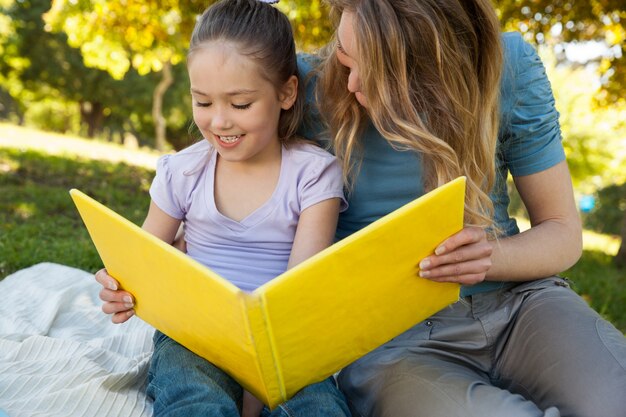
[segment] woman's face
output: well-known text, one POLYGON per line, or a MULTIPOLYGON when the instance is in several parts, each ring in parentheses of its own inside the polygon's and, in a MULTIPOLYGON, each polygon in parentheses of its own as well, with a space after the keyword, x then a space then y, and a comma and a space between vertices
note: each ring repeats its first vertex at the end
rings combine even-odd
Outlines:
POLYGON ((348 91, 354 94, 356 99, 363 107, 367 108, 367 100, 365 96, 361 91, 361 82, 359 74, 359 68, 357 62, 357 55, 356 40, 353 27, 354 16, 351 12, 345 11, 342 14, 336 35, 337 37, 337 49, 336 54, 339 62, 349 70, 349 74, 347 86, 348 91))

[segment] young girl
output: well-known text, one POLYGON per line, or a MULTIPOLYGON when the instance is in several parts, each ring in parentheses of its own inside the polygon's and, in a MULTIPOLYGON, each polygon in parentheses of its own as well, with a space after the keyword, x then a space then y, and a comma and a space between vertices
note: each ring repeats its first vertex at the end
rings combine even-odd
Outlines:
MULTIPOLYGON (((189 255, 246 290, 253 290, 332 243, 339 210, 345 206, 341 170, 335 158, 320 148, 297 139, 294 135, 304 109, 298 95, 299 82, 293 34, 287 17, 270 5, 257 0, 222 0, 206 10, 197 23, 192 36, 188 58, 194 121, 205 139, 174 155, 166 155, 160 159, 150 193, 152 200, 143 228, 167 242, 173 242, 180 223, 184 223, 186 248, 189 255)), ((154 353, 149 374, 148 395, 154 399, 154 416, 238 416, 243 405, 245 415, 272 415, 347 416, 349 412, 342 396, 331 379, 307 387, 272 413, 240 387, 230 376, 157 331, 154 340, 154 353)), ((101 293, 104 312, 113 314, 113 322, 122 323, 133 315, 131 295, 118 289, 118 283, 101 269, 95 278, 105 287, 101 293)))

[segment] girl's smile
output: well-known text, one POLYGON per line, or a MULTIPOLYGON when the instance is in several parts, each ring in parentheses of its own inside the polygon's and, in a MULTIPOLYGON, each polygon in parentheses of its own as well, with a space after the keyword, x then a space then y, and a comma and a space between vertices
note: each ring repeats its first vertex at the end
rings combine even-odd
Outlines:
MULTIPOLYGON (((283 99, 284 93, 276 88, 274 84, 264 77, 257 62, 248 56, 239 52, 240 46, 233 42, 220 40, 207 42, 191 54, 188 61, 188 66, 193 104, 193 113, 194 121, 206 140, 212 143, 224 163, 257 164, 275 163, 280 160, 281 144, 277 133, 281 112, 291 107, 292 101, 287 102, 283 99)), ((293 82, 297 90, 297 82, 295 78, 293 82)))
POLYGON ((216 139, 220 141, 222 146, 227 147, 232 147, 236 146, 243 137, 245 135, 229 136, 225 136, 215 135, 216 139))

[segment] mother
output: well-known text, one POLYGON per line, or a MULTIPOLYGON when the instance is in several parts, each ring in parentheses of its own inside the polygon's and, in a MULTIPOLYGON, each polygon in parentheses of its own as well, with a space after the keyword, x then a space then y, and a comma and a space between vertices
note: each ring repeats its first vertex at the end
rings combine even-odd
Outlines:
MULTIPOLYGON (((437 280, 463 283, 461 300, 357 361, 340 373, 339 384, 350 400, 356 416, 619 416, 626 410, 626 344, 621 333, 604 320, 570 289, 567 281, 555 275, 574 264, 581 254, 581 230, 550 85, 537 53, 517 34, 500 34, 498 20, 489 0, 328 0, 339 23, 334 41, 327 50, 316 86, 322 115, 326 115, 336 154, 343 160, 350 191, 350 207, 340 218, 338 237, 346 236, 431 189, 459 175, 467 175, 466 228, 440 245, 434 255, 420 261, 421 277, 437 280), (522 234, 509 214, 506 180, 509 171, 529 214, 532 227, 522 234)), ((302 60, 301 66, 305 71, 311 60, 302 60)))

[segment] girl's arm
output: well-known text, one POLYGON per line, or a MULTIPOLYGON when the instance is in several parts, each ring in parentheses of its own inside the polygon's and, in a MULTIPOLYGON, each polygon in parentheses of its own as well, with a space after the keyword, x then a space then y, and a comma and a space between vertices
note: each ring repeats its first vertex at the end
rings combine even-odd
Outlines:
POLYGON ((575 205, 571 181, 567 163, 563 161, 548 169, 534 174, 514 178, 517 189, 527 209, 531 223, 531 228, 519 234, 492 241, 487 241, 485 232, 478 228, 466 228, 442 243, 436 251, 439 255, 429 256, 420 263, 422 276, 438 281, 450 281, 470 285, 486 280, 503 281, 521 281, 537 279, 559 273, 573 265, 580 257, 582 249, 582 234, 581 223, 575 205))
MULTIPOLYGON (((332 198, 320 202, 304 209, 300 215, 287 268, 289 269, 331 245, 335 237, 335 229, 337 229, 337 220, 339 216, 339 206, 340 200, 337 198, 332 198)), ((264 404, 254 396, 248 392, 244 390, 242 417, 260 416, 264 404)))
POLYGON ((320 202, 305 209, 300 215, 296 232, 287 268, 289 269, 327 247, 333 243, 337 224, 340 205, 340 198, 332 198, 320 202))
MULTIPOLYGON (((340 199, 336 198, 333 198, 319 202, 305 209, 300 215, 288 264, 287 269, 289 269, 327 247, 333 243, 337 224, 340 205, 340 199)), ((245 390, 244 392, 243 411, 241 416, 246 417, 259 416, 263 407, 263 403, 245 390)))
MULTIPOLYGON (((119 283, 113 278, 107 274, 106 269, 101 269, 95 275, 96 281, 100 283, 103 287, 99 295, 100 298, 103 302, 102 309, 105 314, 112 314, 112 323, 122 323, 129 319, 134 313, 133 307, 134 303, 132 295, 125 291, 119 289, 119 283)), ((151 201, 148 213, 142 227, 143 229, 169 244, 173 243, 180 225, 181 221, 170 216, 160 209, 155 203, 151 201)))

